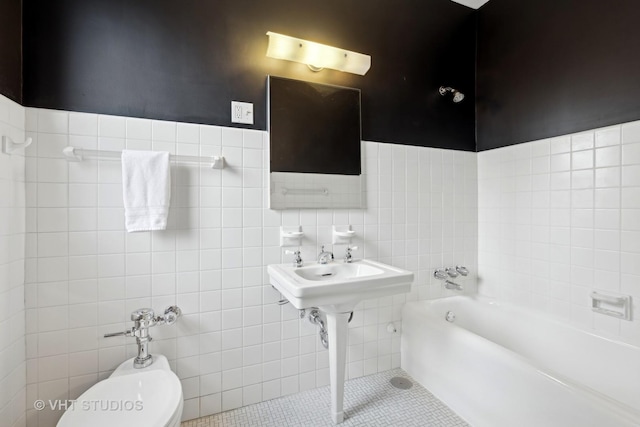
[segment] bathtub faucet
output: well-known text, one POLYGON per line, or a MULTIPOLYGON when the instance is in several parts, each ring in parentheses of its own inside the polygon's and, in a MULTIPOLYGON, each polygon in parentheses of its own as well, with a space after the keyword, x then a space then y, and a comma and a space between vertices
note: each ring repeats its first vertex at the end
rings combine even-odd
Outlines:
POLYGON ((469 274, 469 270, 465 267, 459 265, 455 267, 443 268, 436 269, 433 274, 436 279, 440 280, 445 281, 445 287, 446 289, 462 291, 464 289, 463 286, 456 283, 450 280, 452 278, 457 278, 459 275, 466 276, 469 274))
POLYGON ((460 285, 456 283, 449 280, 446 280, 445 285, 446 289, 456 290, 461 291, 463 290, 463 287, 460 285))

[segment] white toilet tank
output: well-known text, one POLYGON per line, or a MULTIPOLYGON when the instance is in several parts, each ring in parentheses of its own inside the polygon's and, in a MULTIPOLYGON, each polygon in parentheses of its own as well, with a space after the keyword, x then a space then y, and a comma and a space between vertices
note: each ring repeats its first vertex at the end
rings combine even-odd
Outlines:
POLYGON ((133 369, 133 358, 123 362, 110 377, 97 383, 80 396, 71 407, 66 410, 57 425, 59 427, 79 427, 83 426, 102 427, 124 426, 149 427, 179 427, 183 406, 183 398, 181 384, 177 376, 171 371, 167 359, 162 355, 154 355, 154 364, 142 369, 133 369))

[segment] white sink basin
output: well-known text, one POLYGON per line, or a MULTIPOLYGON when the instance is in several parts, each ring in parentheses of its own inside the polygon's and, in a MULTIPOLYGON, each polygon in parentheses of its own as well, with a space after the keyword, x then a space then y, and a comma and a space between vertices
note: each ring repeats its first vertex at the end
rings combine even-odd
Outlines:
POLYGON ((384 274, 384 270, 361 262, 351 263, 337 263, 333 262, 328 264, 315 264, 304 267, 294 269, 294 273, 304 279, 315 281, 340 280, 358 278, 377 275, 384 274))
POLYGON ((290 264, 277 264, 268 266, 268 272, 273 286, 277 289, 297 308, 319 307, 329 311, 331 306, 340 310, 351 310, 359 301, 370 298, 392 295, 398 293, 409 292, 414 276, 412 272, 374 261, 366 260, 359 260, 351 263, 333 262, 326 264, 310 263, 302 267, 296 267, 290 264))

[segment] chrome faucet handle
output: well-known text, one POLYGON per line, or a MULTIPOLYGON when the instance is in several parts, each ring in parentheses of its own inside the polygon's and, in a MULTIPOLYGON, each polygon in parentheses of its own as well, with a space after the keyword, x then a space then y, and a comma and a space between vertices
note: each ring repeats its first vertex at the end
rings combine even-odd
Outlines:
POLYGON ((324 246, 325 245, 322 245, 320 254, 318 256, 318 263, 321 264, 326 264, 329 262, 334 260, 334 256, 333 252, 325 251, 324 246))
POLYGON ((469 274, 469 270, 466 267, 462 266, 456 266, 455 268, 457 272, 463 276, 467 276, 469 274))
POLYGON ((352 263, 353 261, 351 250, 352 251, 358 250, 358 246, 352 246, 354 247, 348 246, 347 245, 346 254, 345 252, 344 262, 347 263, 352 263))
POLYGON ((303 266, 303 261, 301 257, 301 252, 300 250, 294 251, 289 250, 285 250, 286 255, 287 254, 294 255, 293 266, 298 268, 303 266))
POLYGON ((459 274, 454 268, 450 267, 451 268, 446 268, 446 272, 449 276, 449 277, 453 278, 457 278, 459 274))
POLYGON ((447 280, 448 278, 448 276, 445 270, 443 269, 436 269, 434 272, 434 277, 439 280, 447 280))
POLYGON ((123 332, 109 333, 104 334, 104 338, 120 336, 133 336, 131 330, 127 330, 123 332))

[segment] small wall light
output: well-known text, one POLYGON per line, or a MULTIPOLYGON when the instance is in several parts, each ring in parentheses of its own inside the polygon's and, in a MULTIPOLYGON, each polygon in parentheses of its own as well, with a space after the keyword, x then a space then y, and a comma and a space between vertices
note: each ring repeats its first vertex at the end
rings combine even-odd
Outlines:
POLYGON ((371 56, 309 41, 280 34, 271 32, 267 32, 269 39, 269 43, 266 56, 273 58, 298 62, 307 64, 312 71, 319 71, 326 68, 363 75, 368 71, 371 65, 371 56))

